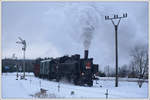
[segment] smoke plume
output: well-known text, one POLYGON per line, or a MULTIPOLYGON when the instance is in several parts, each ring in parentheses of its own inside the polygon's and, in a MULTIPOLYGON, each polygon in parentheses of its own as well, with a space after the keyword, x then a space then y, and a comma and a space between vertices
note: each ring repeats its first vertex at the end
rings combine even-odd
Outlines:
POLYGON ((93 33, 95 28, 92 26, 86 26, 88 27, 83 28, 83 35, 82 33, 83 39, 83 43, 85 50, 88 50, 90 46, 93 36, 93 33))
POLYGON ((93 37, 94 33, 95 35, 95 30, 98 22, 97 21, 97 16, 96 16, 94 11, 93 13, 93 9, 88 9, 85 11, 86 10, 82 11, 82 15, 80 16, 81 30, 81 36, 83 40, 83 45, 85 50, 88 50, 91 44, 93 37))

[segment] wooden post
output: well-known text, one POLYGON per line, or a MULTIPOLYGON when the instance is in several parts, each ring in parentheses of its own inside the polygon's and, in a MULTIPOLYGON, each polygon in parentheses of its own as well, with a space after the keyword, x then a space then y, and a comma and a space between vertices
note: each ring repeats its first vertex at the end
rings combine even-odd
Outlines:
POLYGON ((60 90, 60 85, 58 81, 58 93, 60 90))
POLYGON ((107 88, 105 95, 106 95, 106 99, 108 99, 108 90, 107 88))
POLYGON ((39 81, 40 87, 41 89, 41 80, 39 81))

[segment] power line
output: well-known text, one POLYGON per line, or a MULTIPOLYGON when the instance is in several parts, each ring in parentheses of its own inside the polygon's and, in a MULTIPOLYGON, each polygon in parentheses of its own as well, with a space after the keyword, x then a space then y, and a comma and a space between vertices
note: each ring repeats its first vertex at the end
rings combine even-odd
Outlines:
POLYGON ((114 15, 114 17, 110 18, 109 16, 105 16, 105 20, 111 20, 113 25, 114 25, 115 31, 115 47, 116 61, 116 74, 115 87, 118 87, 118 35, 117 37, 118 33, 117 34, 119 24, 122 18, 127 18, 127 13, 124 13, 126 14, 122 14, 124 15, 119 17, 118 15, 114 15), (116 25, 114 22, 115 19, 119 19, 118 23, 116 25))

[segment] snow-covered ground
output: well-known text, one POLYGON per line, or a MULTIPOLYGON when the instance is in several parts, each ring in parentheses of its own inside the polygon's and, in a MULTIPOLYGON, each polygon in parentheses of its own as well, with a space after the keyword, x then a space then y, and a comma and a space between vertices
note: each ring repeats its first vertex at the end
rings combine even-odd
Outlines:
POLYGON ((27 80, 16 80, 16 73, 3 73, 2 76, 2 98, 33 98, 33 95, 38 93, 40 91, 40 87, 41 88, 48 90, 45 97, 50 98, 106 98, 106 95, 105 95, 107 88, 108 90, 108 98, 148 98, 148 84, 147 82, 143 83, 142 88, 139 88, 137 84, 137 82, 119 81, 119 87, 115 87, 115 81, 113 80, 107 80, 103 78, 102 79, 104 80, 98 80, 97 83, 98 83, 97 85, 95 80, 94 82, 94 86, 93 87, 81 86, 76 86, 71 83, 64 81, 59 82, 59 84, 53 80, 54 81, 45 80, 34 77, 33 73, 27 73, 26 75, 27 80), (60 85, 60 89, 58 91, 58 85, 60 85), (71 94, 72 90, 74 93, 71 94))

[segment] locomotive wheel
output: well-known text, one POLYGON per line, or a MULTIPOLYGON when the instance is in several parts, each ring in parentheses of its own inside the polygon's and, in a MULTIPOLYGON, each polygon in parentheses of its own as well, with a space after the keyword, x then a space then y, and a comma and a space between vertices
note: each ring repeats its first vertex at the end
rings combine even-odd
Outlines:
POLYGON ((90 81, 88 84, 89 87, 93 86, 93 81, 90 81))
POLYGON ((78 79, 74 79, 74 84, 77 85, 78 85, 78 79))
POLYGON ((71 82, 71 78, 69 74, 67 77, 67 79, 70 83, 71 82))
POLYGON ((60 78, 58 76, 56 79, 56 82, 59 82, 60 78))
POLYGON ((83 86, 84 86, 84 82, 81 77, 78 81, 78 85, 83 86))
POLYGON ((57 82, 59 82, 61 77, 59 76, 57 76, 56 79, 57 82))
POLYGON ((41 75, 39 75, 39 78, 41 78, 41 75))
POLYGON ((73 78, 73 81, 75 85, 79 85, 79 80, 80 82, 79 77, 79 76, 75 74, 73 78))
POLYGON ((59 79, 57 77, 56 82, 59 82, 59 79))
POLYGON ((49 80, 53 79, 52 75, 50 74, 49 73, 48 78, 49 80))

